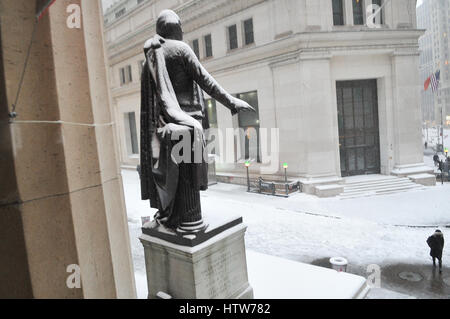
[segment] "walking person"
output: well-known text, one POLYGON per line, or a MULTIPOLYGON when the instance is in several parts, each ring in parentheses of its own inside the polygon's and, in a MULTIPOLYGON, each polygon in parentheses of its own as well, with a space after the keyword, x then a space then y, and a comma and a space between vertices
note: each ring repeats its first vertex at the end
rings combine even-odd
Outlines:
POLYGON ((439 265, 439 273, 442 273, 442 258, 444 243, 444 238, 443 234, 440 230, 436 230, 434 234, 427 239, 427 243, 430 248, 430 255, 433 259, 433 267, 436 267, 436 259, 438 259, 439 265))
POLYGON ((440 170, 441 174, 440 173, 441 177, 441 182, 443 186, 444 182, 444 162, 445 161, 442 160, 438 161, 438 169, 440 170))
POLYGON ((447 181, 450 181, 450 157, 448 157, 443 164, 443 176, 447 175, 447 181))
POLYGON ((439 161, 439 157, 438 154, 436 154, 433 156, 433 160, 436 167, 437 166, 439 161))

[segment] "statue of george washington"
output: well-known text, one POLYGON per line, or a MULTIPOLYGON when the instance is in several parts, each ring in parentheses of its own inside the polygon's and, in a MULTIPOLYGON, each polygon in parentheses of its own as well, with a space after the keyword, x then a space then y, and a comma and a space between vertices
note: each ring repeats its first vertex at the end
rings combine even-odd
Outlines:
POLYGON ((183 35, 180 19, 176 13, 170 10, 163 10, 157 20, 156 35, 145 43, 144 51, 146 58, 143 68, 141 83, 141 187, 143 200, 149 199, 151 207, 158 209, 153 226, 161 225, 182 234, 196 233, 205 229, 201 211, 200 192, 207 189, 208 181, 208 164, 203 155, 200 161, 186 162, 175 160, 171 150, 180 141, 174 136, 187 136, 191 138, 189 142, 195 149, 196 145, 204 150, 206 144, 203 131, 209 128, 207 113, 205 107, 202 89, 219 102, 231 110, 233 115, 242 111, 255 111, 249 104, 232 96, 224 90, 204 68, 190 47, 182 41, 183 35))

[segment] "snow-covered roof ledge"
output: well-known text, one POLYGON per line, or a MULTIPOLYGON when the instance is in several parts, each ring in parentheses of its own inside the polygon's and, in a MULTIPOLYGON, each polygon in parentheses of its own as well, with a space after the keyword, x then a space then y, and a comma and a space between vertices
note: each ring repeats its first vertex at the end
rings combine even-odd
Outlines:
POLYGON ((249 281, 251 286, 253 287, 255 299, 361 299, 365 298, 370 289, 367 285, 364 277, 306 264, 272 256, 262 254, 251 251, 247 251, 247 258, 249 281))

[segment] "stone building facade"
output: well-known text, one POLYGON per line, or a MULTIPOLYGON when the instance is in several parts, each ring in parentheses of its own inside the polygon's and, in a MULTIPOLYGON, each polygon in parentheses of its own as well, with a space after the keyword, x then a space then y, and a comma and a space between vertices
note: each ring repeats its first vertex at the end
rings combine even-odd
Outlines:
POLYGON ((36 23, 36 5, 45 1, 13 0, 1 0, 0 5, 0 236, 0 299, 26 298, 51 299, 85 298, 92 299, 115 298, 136 298, 136 292, 128 228, 116 142, 105 63, 101 3, 93 0, 58 0, 36 23), (79 27, 69 28, 67 23, 69 7, 74 8, 81 18, 79 27), (21 91, 17 96, 29 47, 30 57, 24 73, 21 91), (8 118, 15 104, 16 118, 8 118))
POLYGON ((441 71, 440 86, 437 92, 434 92, 430 89, 421 91, 421 104, 423 113, 424 121, 431 125, 450 125, 450 44, 449 40, 450 32, 450 0, 424 0, 417 10, 418 28, 426 30, 425 34, 419 39, 420 49, 420 76, 422 84, 433 72, 441 71))
MULTIPOLYGON (((420 91, 418 39, 424 33, 416 27, 416 0, 379 1, 375 0, 213 0, 175 0, 147 1, 128 0, 117 2, 105 12, 105 29, 115 113, 121 148, 121 160, 124 167, 135 167, 139 162, 139 118, 140 92, 139 74, 144 58, 143 43, 155 34, 155 20, 161 9, 173 8, 182 18, 186 42, 191 46, 207 69, 227 91, 246 100, 259 110, 256 117, 231 116, 228 110, 211 100, 207 100, 211 120, 218 129, 235 128, 255 128, 257 133, 263 129, 278 128, 279 152, 277 156, 278 166, 270 175, 275 178, 283 175, 282 163, 288 163, 288 174, 308 185, 332 184, 340 183, 345 176, 370 174, 399 175, 403 176, 430 171, 424 166, 421 132, 422 116, 420 106, 420 91), (375 19, 366 14, 366 7, 371 4, 383 5, 381 12, 375 19)), ((216 163, 219 180, 237 182, 244 180, 245 168, 242 161, 237 163, 216 163)), ((250 168, 252 178, 260 176, 267 159, 260 138, 257 155, 250 168)), ((235 160, 245 160, 248 151, 238 137, 226 144, 224 148, 242 149, 241 156, 235 160)))

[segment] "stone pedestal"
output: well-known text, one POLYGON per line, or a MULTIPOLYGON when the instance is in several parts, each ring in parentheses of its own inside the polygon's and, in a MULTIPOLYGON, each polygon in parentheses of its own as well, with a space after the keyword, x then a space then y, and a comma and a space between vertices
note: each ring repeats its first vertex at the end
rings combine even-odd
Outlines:
POLYGON ((209 226, 205 233, 197 238, 190 237, 181 239, 182 245, 179 237, 163 228, 149 230, 144 225, 143 234, 140 239, 144 247, 149 295, 149 299, 156 299, 158 293, 165 293, 176 299, 253 299, 253 290, 249 284, 248 278, 244 236, 246 229, 241 217, 222 219, 212 219, 205 215, 204 219, 209 226))

